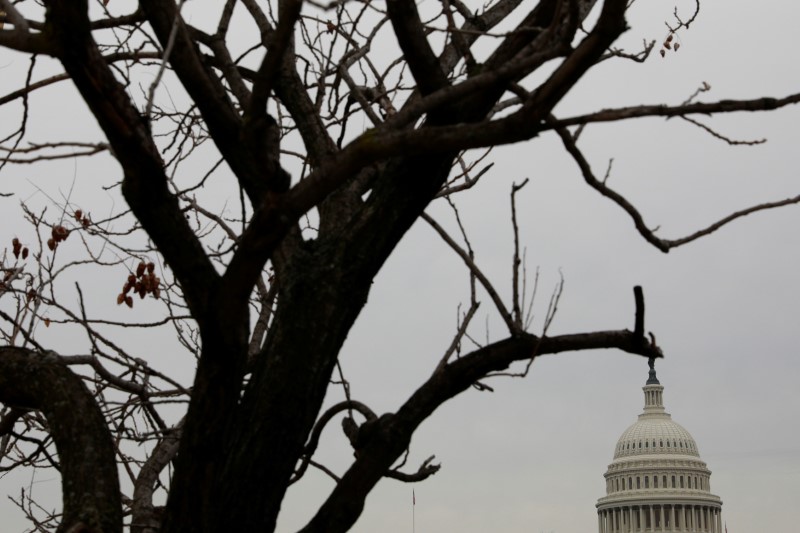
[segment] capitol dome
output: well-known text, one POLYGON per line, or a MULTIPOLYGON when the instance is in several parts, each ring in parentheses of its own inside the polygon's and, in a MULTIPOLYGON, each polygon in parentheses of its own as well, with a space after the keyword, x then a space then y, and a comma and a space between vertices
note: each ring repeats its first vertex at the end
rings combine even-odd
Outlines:
POLYGON ((652 358, 649 378, 644 388, 645 406, 637 421, 623 432, 616 445, 613 460, 606 473, 606 495, 597 502, 599 533, 682 532, 722 533, 721 499, 710 492, 710 471, 700 457, 697 445, 689 432, 679 424, 674 422, 663 406, 663 387, 657 379, 652 358))

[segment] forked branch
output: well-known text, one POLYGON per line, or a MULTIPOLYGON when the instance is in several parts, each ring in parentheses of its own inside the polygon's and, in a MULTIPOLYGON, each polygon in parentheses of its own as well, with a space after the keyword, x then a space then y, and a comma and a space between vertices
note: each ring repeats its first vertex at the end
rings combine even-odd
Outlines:
POLYGON ((654 231, 647 226, 642 215, 636 207, 622 195, 609 187, 605 181, 597 178, 585 157, 578 147, 573 137, 566 127, 558 125, 558 121, 551 119, 550 124, 559 136, 566 150, 576 162, 587 184, 618 205, 631 217, 637 230, 644 239, 663 252, 668 252, 673 248, 683 245, 708 235, 735 220, 756 212, 800 203, 800 195, 772 202, 768 202, 752 206, 735 212, 704 228, 684 237, 676 239, 663 239, 655 235, 654 231))

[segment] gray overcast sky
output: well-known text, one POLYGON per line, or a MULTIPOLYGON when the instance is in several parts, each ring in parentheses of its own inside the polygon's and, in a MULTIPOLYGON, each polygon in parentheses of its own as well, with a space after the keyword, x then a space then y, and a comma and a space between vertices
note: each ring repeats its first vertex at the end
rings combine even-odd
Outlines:
MULTIPOLYGON (((475 248, 477 261, 508 300, 512 243, 507 198, 512 181, 531 180, 518 199, 522 243, 526 246, 529 275, 538 265, 541 275, 536 317, 541 317, 560 270, 567 284, 551 334, 633 327, 633 285, 644 286, 648 329, 654 332, 667 357, 657 363, 668 412, 693 435, 712 473, 712 491, 721 497, 729 533, 792 532, 800 521, 800 367, 796 337, 800 324, 800 207, 791 207, 746 218, 702 240, 664 255, 640 239, 627 215, 588 188, 552 134, 530 142, 493 151, 494 168, 475 189, 460 196, 461 212, 475 248)), ((416 487, 416 531, 589 533, 597 529, 594 502, 604 494, 604 474, 617 439, 642 410, 646 360, 614 351, 551 355, 536 360, 527 379, 502 378, 489 381, 495 393, 470 391, 441 408, 423 425, 412 443, 410 468, 434 453, 444 466, 437 475, 416 487)), ((629 197, 664 238, 680 237, 750 204, 793 196, 800 193, 799 108, 756 116, 739 114, 710 122, 727 136, 744 139, 769 138, 767 145, 731 147, 683 121, 642 120, 623 125, 593 125, 582 134, 581 145, 599 174, 615 158, 609 184, 629 197)), ((800 89, 795 25, 800 18, 800 5, 790 1, 739 2, 703 1, 701 14, 689 32, 681 32, 681 51, 637 65, 624 62, 598 66, 558 109, 564 115, 612 106, 682 101, 705 81, 713 87, 702 100, 786 95, 800 89)), ((355 397, 380 412, 393 411, 432 370, 454 333, 456 305, 468 299, 466 274, 458 259, 423 222, 415 226, 377 279, 367 307, 347 341, 342 360, 355 397)), ((386 479, 374 490, 354 531, 404 533, 412 529, 411 486, 386 479)), ((313 473, 290 490, 278 530, 288 532, 300 527, 333 486, 322 474, 313 473)), ((630 14, 631 27, 622 42, 633 49, 644 39, 662 39, 674 5, 688 11, 694 2, 655 3, 638 1, 630 14)), ((52 139, 63 132, 75 139, 75 124, 94 125, 85 110, 51 101, 62 119, 48 123, 51 133, 36 140, 52 139)), ((61 168, 62 190, 75 172, 81 194, 91 195, 91 173, 119 171, 110 160, 61 168)), ((351 456, 334 425, 325 434, 320 460, 341 472, 351 456)), ((0 241, 9 242, 19 215, 18 198, 0 199, 0 241)), ((484 296, 474 336, 496 338, 504 333, 484 296)), ((25 177, 43 187, 50 180, 40 169, 18 168, 7 174, 25 183, 23 196, 37 196, 25 177)), ((452 215, 442 204, 429 212, 452 229, 452 215)), ((0 496, 19 492, 13 477, 0 480, 0 496)), ((1 61, 7 70, 26 66, 17 57, 1 61)), ((16 88, 17 79, 2 77, 2 94, 16 88)), ((339 401, 341 391, 331 390, 328 402, 339 401)), ((2 497, 0 515, 13 512, 2 497)))
MULTIPOLYGON (((795 530, 800 519, 800 443, 800 367, 795 336, 800 327, 800 208, 755 215, 700 241, 664 255, 642 241, 625 214, 585 186, 575 166, 552 135, 494 152, 496 166, 487 180, 460 200, 479 263, 509 296, 512 234, 507 208, 510 183, 532 178, 519 197, 522 236, 530 271, 539 266, 542 278, 538 310, 541 317, 560 268, 567 282, 552 333, 633 327, 633 284, 643 284, 647 305, 647 327, 655 333, 667 356, 657 364, 669 413, 692 433, 712 473, 712 490, 723 499, 723 516, 731 533, 795 530)), ((435 413, 413 440, 412 456, 419 462, 435 452, 444 469, 416 488, 416 531, 584 533, 597 530, 594 503, 606 490, 603 477, 617 439, 642 410, 647 361, 612 351, 549 356, 536 361, 527 379, 493 379, 494 393, 470 391, 435 413)), ((615 158, 609 183, 638 204, 650 225, 667 238, 683 236, 749 204, 797 195, 800 157, 796 149, 800 111, 795 108, 760 116, 740 114, 712 121, 723 133, 738 139, 770 138, 765 146, 732 148, 682 121, 643 120, 623 125, 589 127, 581 142, 599 173, 615 158)), ((791 2, 766 2, 757 11, 745 2, 704 2, 698 22, 681 37, 681 51, 637 65, 626 63, 597 67, 561 106, 562 115, 612 106, 682 101, 705 81, 713 87, 703 100, 789 95, 800 87, 800 70, 792 67, 797 49, 792 26, 800 17, 800 7, 791 2)), ((357 396, 388 411, 396 407, 432 368, 454 332, 455 302, 466 301, 466 277, 456 257, 420 222, 376 282, 370 305, 348 340, 343 361, 357 396)), ((372 494, 355 531, 411 532, 411 487, 387 480, 372 494)), ((637 3, 624 42, 629 46, 665 35, 663 23, 676 4, 637 3)), ((303 521, 291 516, 332 485, 320 477, 318 487, 297 487, 287 501, 282 531, 290 531, 303 521)), ((453 222, 446 208, 430 210, 441 222, 453 222)), ((490 319, 490 333, 502 334, 502 325, 490 319)), ((489 313, 490 302, 484 297, 482 312, 489 313)))

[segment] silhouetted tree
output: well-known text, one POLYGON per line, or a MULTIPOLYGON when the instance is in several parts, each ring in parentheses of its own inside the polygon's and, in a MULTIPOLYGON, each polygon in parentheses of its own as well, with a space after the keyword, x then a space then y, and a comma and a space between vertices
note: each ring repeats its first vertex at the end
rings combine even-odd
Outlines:
POLYGON ((411 474, 394 468, 418 426, 445 402, 515 362, 529 363, 539 354, 610 347, 651 358, 661 351, 645 333, 643 301, 638 293, 634 328, 553 336, 546 333, 557 303, 557 288, 540 335, 530 332, 517 250, 511 302, 504 300, 474 263, 467 240, 451 236, 423 211, 437 198, 449 200, 487 174, 484 149, 531 139, 547 131, 556 133, 588 184, 627 212, 646 241, 666 252, 753 211, 799 201, 795 198, 746 209, 683 239, 663 239, 649 229, 634 205, 596 176, 577 143, 585 125, 647 116, 678 117, 774 109, 800 101, 798 94, 783 98, 626 107, 567 117, 556 116, 553 109, 590 69, 605 61, 645 61, 654 50, 669 54, 698 12, 671 22, 665 40, 632 54, 612 47, 625 28, 630 0, 494 0, 476 8, 459 0, 445 0, 422 8, 412 1, 231 0, 193 5, 174 0, 106 1, 68 0, 1 0, 0 46, 31 57, 29 75, 1 99, 0 105, 20 105, 20 126, 3 140, 3 165, 111 153, 124 173, 121 183, 95 178, 97 187, 119 188, 128 208, 97 221, 68 199, 56 201, 61 215, 24 211, 37 239, 15 239, 2 260, 0 378, 0 467, 55 466, 63 479, 63 514, 40 518, 24 500, 19 502, 42 527, 72 532, 134 532, 273 531, 288 486, 317 464, 313 457, 322 427, 339 415, 356 457, 302 531, 346 532, 360 516, 366 496, 383 476, 419 482, 438 470, 429 460, 411 474), (379 416, 351 396, 337 363, 342 345, 367 300, 374 278, 413 223, 423 216, 461 257, 472 278, 471 303, 462 313, 453 344, 430 375, 394 412, 379 416), (24 145, 31 93, 62 81, 74 84, 108 142, 24 145), (69 303, 53 289, 70 267, 100 268, 110 265, 128 266, 116 303, 134 306, 134 296, 160 298, 165 316, 140 325, 87 316, 82 295, 69 303), (132 355, 108 332, 133 327, 167 328, 196 359, 194 382, 187 388, 152 361, 132 355), (487 294, 507 327, 506 337, 462 353, 460 346, 477 307, 476 293, 487 294), (64 355, 55 342, 42 340, 42 327, 81 327, 89 340, 85 355, 64 355), (203 194, 210 176, 221 176, 241 200, 233 211, 203 194), (33 67, 41 56, 56 58, 64 70, 38 79, 33 67), (323 399, 333 380, 345 389, 345 400, 322 413, 323 399), (155 507, 152 496, 172 463, 166 507, 155 507), (132 493, 123 498, 116 465, 128 473, 132 493), (152 440, 148 455, 139 458, 125 447, 152 440), (171 92, 168 106, 155 97, 160 87, 171 92), (85 254, 77 259, 62 250, 71 243, 85 254), (181 13, 192 8, 196 25, 181 13), (114 14, 131 3, 129 15, 114 14), (502 22, 514 28, 494 32, 502 22))

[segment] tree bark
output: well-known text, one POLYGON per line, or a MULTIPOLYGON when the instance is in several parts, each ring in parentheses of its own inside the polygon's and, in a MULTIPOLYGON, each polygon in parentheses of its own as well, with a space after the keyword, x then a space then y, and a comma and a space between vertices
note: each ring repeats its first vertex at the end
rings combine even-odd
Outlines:
POLYGON ((116 462, 116 451, 105 419, 98 405, 80 377, 76 375, 52 352, 41 354, 28 349, 15 347, 0 347, 0 402, 19 407, 40 410, 45 416, 58 453, 63 495, 63 517, 57 532, 114 533, 122 531, 122 508, 116 462))

